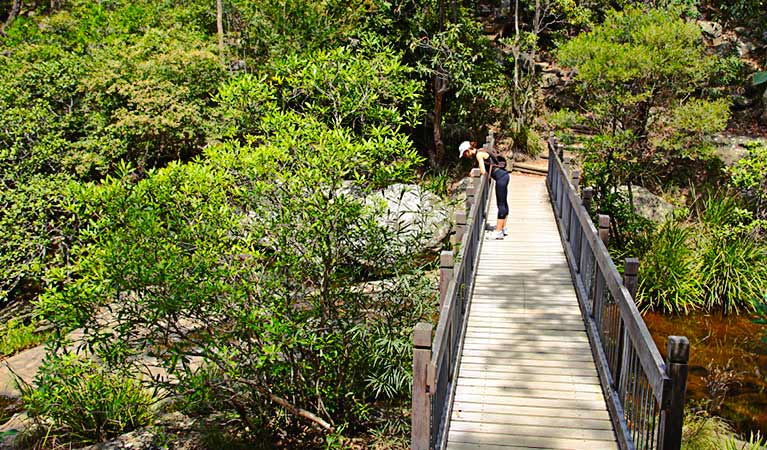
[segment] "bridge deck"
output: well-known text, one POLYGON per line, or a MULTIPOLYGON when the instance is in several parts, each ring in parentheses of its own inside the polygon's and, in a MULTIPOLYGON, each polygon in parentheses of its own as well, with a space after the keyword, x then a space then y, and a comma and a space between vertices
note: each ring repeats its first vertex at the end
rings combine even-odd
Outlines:
MULTIPOLYGON (((543 178, 512 175, 510 184, 508 228, 511 234, 504 241, 485 240, 482 246, 461 360, 448 437, 448 450, 575 449, 600 450, 618 448, 591 352, 543 178)), ((488 218, 492 224, 497 214, 493 197, 488 218)))

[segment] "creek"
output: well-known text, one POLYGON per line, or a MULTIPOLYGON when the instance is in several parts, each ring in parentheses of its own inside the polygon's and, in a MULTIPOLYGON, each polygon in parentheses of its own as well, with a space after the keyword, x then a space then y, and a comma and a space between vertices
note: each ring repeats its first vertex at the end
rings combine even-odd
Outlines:
POLYGON ((656 313, 645 313, 644 319, 661 353, 665 359, 667 335, 686 335, 690 342, 690 354, 687 399, 687 407, 703 408, 714 415, 722 417, 733 426, 736 432, 746 436, 751 432, 760 431, 763 437, 767 434, 767 341, 767 327, 754 323, 748 314, 726 316, 698 313, 682 316, 666 316, 656 313))

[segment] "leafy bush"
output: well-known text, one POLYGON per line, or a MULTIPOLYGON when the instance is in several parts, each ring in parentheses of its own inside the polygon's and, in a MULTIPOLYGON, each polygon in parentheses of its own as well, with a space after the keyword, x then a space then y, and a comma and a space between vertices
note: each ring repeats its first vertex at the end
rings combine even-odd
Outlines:
POLYGON ((767 290, 767 247, 745 233, 739 233, 724 229, 715 231, 703 238, 700 249, 701 255, 700 280, 704 288, 706 309, 723 309, 724 313, 735 312, 742 308, 753 309, 755 304, 759 301, 767 290))
POLYGON ((16 319, 12 319, 5 324, 4 329, 0 335, 0 356, 8 356, 20 351, 39 344, 47 339, 47 333, 41 333, 35 334, 37 323, 31 323, 26 325, 21 321, 16 319))
POLYGON ((757 142, 753 142, 746 145, 749 154, 744 158, 740 159, 734 166, 729 169, 729 172, 733 186, 742 191, 751 202, 759 219, 767 219, 767 144, 757 142))
POLYGON ((150 407, 153 402, 153 396, 142 388, 139 382, 121 373, 111 372, 95 363, 72 354, 65 354, 60 356, 48 356, 36 376, 35 383, 39 388, 28 386, 22 388, 22 397, 30 417, 40 420, 50 420, 57 429, 68 432, 73 439, 82 443, 100 442, 149 424, 152 418, 150 407))
POLYGON ((206 158, 187 164, 173 163, 135 183, 128 171, 99 185, 82 185, 73 193, 79 200, 82 215, 91 218, 90 226, 83 230, 81 257, 70 274, 61 273, 62 289, 48 291, 38 306, 63 327, 83 324, 101 359, 117 367, 133 367, 132 362, 148 348, 180 383, 162 387, 181 394, 201 384, 189 360, 196 356, 215 369, 205 401, 210 408, 226 407, 236 412, 247 430, 307 432, 306 421, 329 434, 365 426, 375 399, 403 395, 409 391, 412 326, 430 315, 435 290, 419 270, 416 246, 379 223, 377 207, 365 203, 364 193, 397 180, 413 179, 417 158, 407 138, 385 128, 369 139, 359 139, 342 129, 334 129, 293 112, 266 114, 261 126, 265 131, 262 145, 223 144, 207 149, 206 158), (108 303, 114 316, 113 334, 99 333, 100 321, 90 314, 108 303))
POLYGON ((647 309, 675 313, 686 312, 701 306, 702 287, 697 274, 700 269, 700 264, 696 260, 694 250, 690 245, 691 229, 672 219, 662 224, 652 236, 650 249, 642 256, 637 301, 640 306, 647 309))
POLYGON ((684 450, 720 450, 723 444, 733 433, 732 427, 725 421, 719 417, 710 415, 704 411, 698 411, 686 410, 683 423, 682 444, 681 448, 684 450))

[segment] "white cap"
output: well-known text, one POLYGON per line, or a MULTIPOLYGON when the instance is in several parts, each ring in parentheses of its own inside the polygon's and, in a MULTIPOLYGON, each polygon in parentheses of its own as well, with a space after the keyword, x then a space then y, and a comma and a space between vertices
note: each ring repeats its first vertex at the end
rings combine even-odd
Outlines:
POLYGON ((459 146, 459 157, 463 157, 464 153, 471 148, 471 145, 469 141, 463 141, 459 146))

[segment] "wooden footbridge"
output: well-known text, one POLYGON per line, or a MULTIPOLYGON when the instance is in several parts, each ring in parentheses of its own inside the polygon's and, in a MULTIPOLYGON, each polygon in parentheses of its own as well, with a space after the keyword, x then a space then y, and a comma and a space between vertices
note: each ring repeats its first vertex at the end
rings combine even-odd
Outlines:
POLYGON ((438 325, 418 324, 414 334, 412 450, 616 449, 667 450, 680 448, 689 349, 686 337, 669 337, 666 361, 662 358, 633 302, 638 265, 635 259, 626 260, 622 277, 604 247, 609 237, 609 217, 599 216, 599 228, 595 227, 589 215, 590 188, 580 194, 577 172, 568 175, 555 141, 549 142, 549 165, 547 178, 512 175, 509 190, 509 236, 502 240, 490 239, 495 233, 485 233, 486 219, 496 217, 493 185, 475 169, 467 203, 469 214, 458 214, 456 240, 460 252, 442 252, 440 289, 441 305, 438 325))

